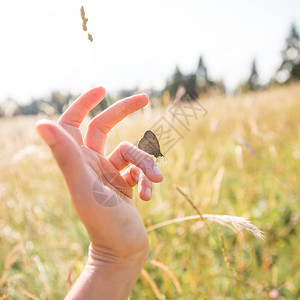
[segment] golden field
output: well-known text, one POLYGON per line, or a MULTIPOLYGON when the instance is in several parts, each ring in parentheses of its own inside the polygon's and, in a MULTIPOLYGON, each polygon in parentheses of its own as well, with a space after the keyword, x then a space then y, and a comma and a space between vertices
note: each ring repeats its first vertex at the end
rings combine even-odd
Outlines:
MULTIPOLYGON (((186 198, 175 187, 179 187, 203 214, 226 215, 246 217, 265 234, 265 240, 257 239, 246 231, 236 232, 224 226, 208 221, 204 223, 199 219, 178 222, 149 231, 150 257, 129 299, 300 299, 300 97, 300 83, 284 87, 279 87, 266 91, 238 96, 219 96, 201 100, 208 112, 206 116, 191 120, 188 130, 173 119, 172 124, 183 136, 166 154, 167 160, 161 159, 157 162, 164 174, 164 182, 155 185, 152 200, 144 203, 135 196, 135 201, 146 227, 177 218, 199 214, 186 198)), ((35 132, 34 124, 41 116, 0 119, 0 141, 1 147, 0 168, 0 299, 62 299, 84 266, 89 242, 86 231, 73 210, 65 184, 58 168, 48 149, 35 132)), ((107 154, 121 141, 126 140, 135 143, 147 129, 163 116, 168 116, 168 108, 136 113, 116 127, 108 137, 107 154)))

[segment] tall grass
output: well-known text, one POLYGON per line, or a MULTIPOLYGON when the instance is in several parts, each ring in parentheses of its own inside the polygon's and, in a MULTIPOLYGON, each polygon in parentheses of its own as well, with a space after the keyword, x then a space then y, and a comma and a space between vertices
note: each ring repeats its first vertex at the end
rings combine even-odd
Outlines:
MULTIPOLYGON (((158 162, 164 174, 164 182, 154 186, 153 199, 149 202, 142 202, 135 197, 137 206, 148 230, 151 250, 149 259, 129 299, 266 299, 271 296, 270 291, 276 289, 283 299, 296 299, 300 297, 300 256, 299 252, 300 232, 299 218, 300 204, 300 84, 290 86, 242 96, 204 99, 202 103, 208 111, 207 116, 191 123, 191 132, 186 132, 177 124, 184 137, 166 154, 167 160, 162 159, 158 162), (216 223, 201 220, 212 215, 227 215, 247 218, 265 234, 265 241, 258 240, 246 231, 237 232, 216 223), (187 200, 184 194, 190 198, 202 217, 187 200), (176 189, 176 184, 182 190, 183 194, 176 189)), ((88 237, 73 209, 61 175, 53 159, 34 131, 34 123, 38 117, 19 117, 12 119, 0 119, 0 143, 1 147, 0 166, 0 295, 9 299, 61 299, 78 276, 86 260, 88 237)), ((147 113, 136 113, 114 129, 109 138, 107 148, 108 153, 123 139, 134 143, 165 111, 157 109, 147 113)))

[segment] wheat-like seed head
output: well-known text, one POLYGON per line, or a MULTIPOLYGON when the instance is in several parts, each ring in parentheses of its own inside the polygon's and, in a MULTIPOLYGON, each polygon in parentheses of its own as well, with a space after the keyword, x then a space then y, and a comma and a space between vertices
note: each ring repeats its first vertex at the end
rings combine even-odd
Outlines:
POLYGON ((227 215, 213 215, 207 214, 203 217, 209 221, 214 222, 227 227, 234 231, 242 232, 240 231, 245 230, 247 231, 255 237, 259 239, 264 239, 264 236, 262 231, 260 230, 250 222, 247 218, 227 215))
MULTIPOLYGON (((85 11, 83 6, 81 6, 80 11, 82 22, 82 29, 85 31, 89 30, 87 28, 87 26, 88 18, 85 17, 85 11)), ((93 38, 91 34, 89 32, 88 35, 88 39, 92 42, 93 42, 93 38)))
POLYGON ((201 219, 201 222, 208 221, 220 224, 229 228, 235 232, 240 232, 243 230, 247 231, 255 237, 259 239, 264 239, 263 232, 251 223, 247 218, 227 215, 221 215, 203 214, 202 216, 198 215, 183 217, 178 218, 165 221, 148 227, 147 230, 148 232, 168 225, 176 223, 180 223, 184 221, 196 219, 201 219))

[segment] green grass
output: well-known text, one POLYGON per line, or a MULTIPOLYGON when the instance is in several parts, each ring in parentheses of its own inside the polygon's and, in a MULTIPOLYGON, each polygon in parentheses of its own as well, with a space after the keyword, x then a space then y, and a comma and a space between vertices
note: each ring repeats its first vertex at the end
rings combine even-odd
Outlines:
MULTIPOLYGON (((197 214, 183 196, 176 190, 175 185, 180 186, 203 213, 244 216, 265 233, 265 241, 258 240, 248 233, 235 233, 225 227, 220 226, 222 234, 218 234, 218 225, 209 223, 209 231, 198 219, 171 225, 149 232, 151 252, 143 273, 131 294, 132 299, 267 299, 270 290, 277 289, 283 299, 300 299, 300 293, 300 168, 300 84, 229 98, 206 99, 202 102, 208 110, 208 115, 191 122, 190 133, 176 123, 172 124, 185 136, 166 154, 167 159, 158 162, 164 174, 164 181, 154 187, 154 196, 150 202, 141 202, 135 194, 136 204, 147 227, 169 219, 197 214), (255 155, 242 143, 238 141, 241 136, 254 150, 255 155), (223 236, 227 256, 223 256, 221 240, 223 236), (227 257, 230 269, 224 263, 227 257)), ((9 294, 8 299, 61 299, 67 292, 69 285, 75 281, 85 263, 89 241, 84 228, 73 209, 62 177, 48 150, 35 133, 34 126, 37 117, 20 117, 11 119, 0 119, 0 144, 1 148, 0 167, 0 274, 5 271, 0 283, 0 295, 9 294), (16 245, 20 245, 15 252, 11 252, 16 245)), ((137 112, 112 131, 108 140, 107 150, 108 154, 122 139, 134 142, 163 115, 163 110, 156 109, 148 118, 137 112)))

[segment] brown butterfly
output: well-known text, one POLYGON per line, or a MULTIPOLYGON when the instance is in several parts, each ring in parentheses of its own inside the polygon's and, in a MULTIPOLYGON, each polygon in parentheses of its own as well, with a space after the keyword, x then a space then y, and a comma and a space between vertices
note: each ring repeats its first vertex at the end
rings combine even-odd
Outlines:
POLYGON ((144 134, 142 138, 139 140, 138 144, 138 148, 157 158, 160 157, 164 156, 163 155, 160 151, 160 147, 159 142, 156 136, 151 130, 147 130, 144 134))

